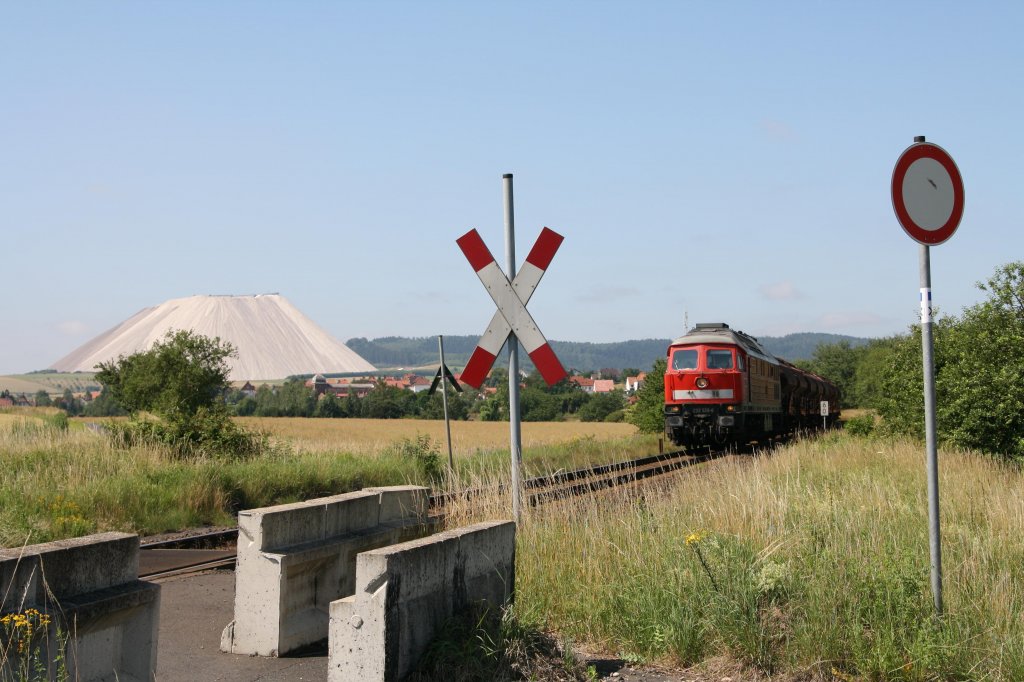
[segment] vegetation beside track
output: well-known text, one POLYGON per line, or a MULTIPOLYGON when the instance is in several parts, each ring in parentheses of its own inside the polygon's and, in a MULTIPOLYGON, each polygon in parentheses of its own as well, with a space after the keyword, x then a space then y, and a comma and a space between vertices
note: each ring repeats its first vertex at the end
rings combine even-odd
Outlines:
MULTIPOLYGON (((925 476, 921 445, 904 441, 874 440, 835 433, 779 449, 773 456, 728 458, 645 488, 646 492, 622 489, 529 510, 518 534, 516 618, 632 661, 659 661, 684 666, 731 658, 766 674, 834 680, 1024 680, 1024 477, 1016 466, 972 453, 942 452, 941 479, 945 616, 932 617, 925 476)), ((498 499, 490 510, 474 512, 480 516, 507 516, 507 503, 498 499)), ((468 511, 457 523, 474 518, 468 511)))
MULTIPOLYGON (((268 420, 268 427, 280 426, 283 431, 270 433, 271 449, 245 461, 211 457, 184 458, 170 447, 142 445, 120 448, 56 410, 27 409, 0 414, 0 497, 0 546, 14 546, 110 530, 151 534, 206 525, 233 525, 236 510, 335 494, 368 486, 419 483, 454 489, 468 487, 480 480, 507 480, 509 466, 507 445, 508 423, 473 424, 485 428, 469 430, 466 424, 453 425, 456 476, 447 476, 447 449, 437 433, 438 422, 354 420, 337 421, 324 431, 324 420, 268 420)), ((524 456, 529 476, 657 452, 657 439, 622 435, 633 428, 622 424, 524 424, 524 456)))

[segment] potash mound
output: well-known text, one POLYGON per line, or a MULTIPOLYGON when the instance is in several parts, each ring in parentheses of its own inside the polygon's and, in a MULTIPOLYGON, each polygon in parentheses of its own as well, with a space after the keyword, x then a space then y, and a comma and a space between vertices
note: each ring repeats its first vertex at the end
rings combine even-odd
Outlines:
POLYGON ((202 295, 170 300, 158 306, 143 309, 119 325, 90 341, 53 364, 51 368, 61 372, 94 371, 99 363, 115 360, 120 356, 148 350, 171 330, 190 330, 198 334, 231 343, 237 351, 237 357, 228 358, 230 380, 277 380, 293 375, 322 373, 374 372, 376 368, 304 315, 285 298, 276 293, 250 296, 214 296, 202 295))

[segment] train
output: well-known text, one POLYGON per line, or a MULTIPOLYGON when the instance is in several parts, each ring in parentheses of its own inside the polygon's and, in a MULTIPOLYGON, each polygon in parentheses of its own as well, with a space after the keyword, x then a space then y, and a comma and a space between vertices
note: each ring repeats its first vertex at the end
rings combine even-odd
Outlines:
POLYGON ((664 412, 666 438, 679 447, 714 447, 768 440, 800 431, 832 427, 839 421, 841 392, 833 383, 822 377, 799 368, 769 353, 756 338, 720 323, 698 323, 684 335, 673 340, 667 351, 667 364, 664 380, 665 399, 664 412))

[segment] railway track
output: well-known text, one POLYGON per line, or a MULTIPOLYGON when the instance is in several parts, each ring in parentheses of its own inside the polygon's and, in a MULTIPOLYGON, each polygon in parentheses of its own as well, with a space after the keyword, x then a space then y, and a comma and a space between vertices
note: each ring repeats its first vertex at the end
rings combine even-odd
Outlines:
MULTIPOLYGON (((710 451, 701 453, 689 453, 676 451, 620 462, 570 471, 564 471, 529 479, 524 482, 525 501, 532 506, 555 500, 588 494, 624 485, 629 485, 711 460, 724 455, 727 451, 710 451)), ((155 579, 234 565, 238 529, 232 528, 141 543, 139 578, 155 579)), ((503 491, 499 489, 470 489, 462 491, 436 494, 430 497, 430 515, 443 516, 446 509, 458 502, 466 503, 483 494, 503 491)))

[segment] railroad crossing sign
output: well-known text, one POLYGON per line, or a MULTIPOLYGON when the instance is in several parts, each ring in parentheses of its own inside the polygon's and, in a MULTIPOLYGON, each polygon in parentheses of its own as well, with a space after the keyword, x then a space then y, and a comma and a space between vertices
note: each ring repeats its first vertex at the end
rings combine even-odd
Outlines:
POLYGON ((498 265, 477 231, 472 229, 456 241, 498 308, 472 355, 461 376, 462 381, 476 388, 480 387, 510 333, 514 333, 549 386, 553 385, 568 375, 527 309, 526 306, 564 238, 546 226, 536 241, 523 266, 511 282, 498 265))
POLYGON ((899 158, 893 171, 891 191, 894 210, 902 227, 911 238, 923 245, 937 245, 949 239, 958 227, 964 211, 964 187, 958 168, 949 154, 939 146, 922 140, 907 148, 899 158))
POLYGON ((433 395, 436 391, 438 386, 442 380, 442 373, 447 380, 452 386, 454 390, 461 393, 462 389, 458 382, 446 364, 444 364, 438 369, 428 390, 428 395, 433 395))

